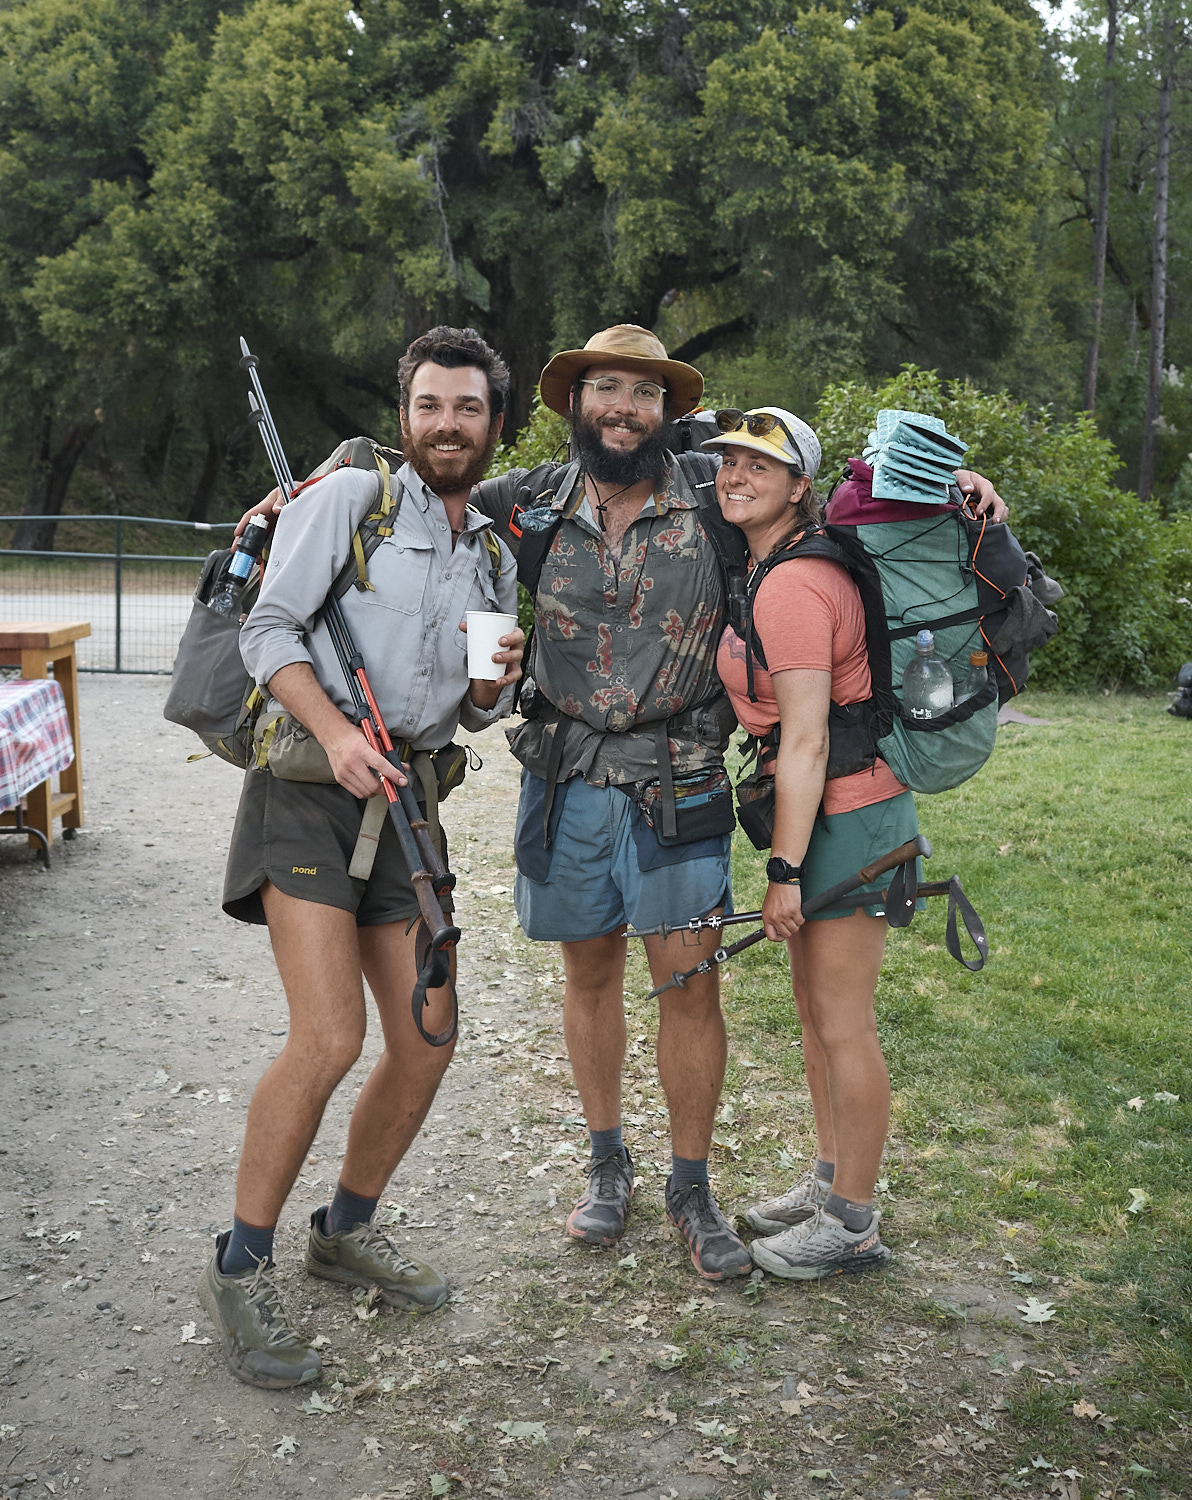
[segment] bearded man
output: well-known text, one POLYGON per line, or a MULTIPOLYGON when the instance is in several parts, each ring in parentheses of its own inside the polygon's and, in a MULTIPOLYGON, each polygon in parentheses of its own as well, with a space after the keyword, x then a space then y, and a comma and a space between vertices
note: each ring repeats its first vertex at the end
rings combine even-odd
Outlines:
MULTIPOLYGON (((290 1322, 272 1278, 274 1227, 318 1129, 327 1100, 360 1055, 367 1017, 362 977, 373 991, 385 1048, 356 1099, 335 1196, 312 1215, 306 1259, 308 1273, 349 1286, 376 1289, 387 1304, 413 1313, 437 1308, 449 1294, 443 1274, 400 1250, 370 1221, 385 1185, 418 1132, 452 1054, 452 1045, 427 1046, 412 1018, 418 902, 394 828, 384 817, 362 866, 366 809, 376 805, 379 777, 402 783, 403 775, 368 743, 360 727, 321 611, 335 580, 353 555, 353 536, 377 501, 376 474, 342 466, 281 508, 258 601, 241 630, 242 655, 256 682, 322 746, 329 771, 323 783, 250 769, 245 780, 228 860, 223 909, 241 921, 267 923, 291 1018, 286 1043, 253 1092, 240 1161, 233 1228, 221 1235, 198 1288, 234 1375, 253 1385, 279 1389, 318 1378, 321 1358, 290 1322)), ((458 723, 478 730, 509 711, 525 638, 518 629, 501 637, 499 681, 468 680, 462 620, 468 610, 516 612, 513 556, 488 533, 492 523, 467 505, 471 489, 487 468, 500 433, 510 376, 503 362, 474 330, 437 327, 411 344, 399 367, 404 462, 390 484, 400 501, 367 565, 369 590, 347 589, 340 606, 366 663, 379 708, 404 759, 447 746, 458 723)), ((433 1035, 451 1019, 450 993, 431 989, 422 1021, 433 1035)), ((281 500, 276 491, 255 510, 272 512, 281 500)))
MULTIPOLYGON (((541 400, 570 421, 572 462, 484 481, 473 500, 518 551, 521 580, 533 589, 536 621, 529 675, 536 686, 528 720, 508 735, 523 772, 516 840, 518 916, 530 939, 561 942, 566 981, 563 1004, 566 1044, 590 1135, 589 1184, 567 1219, 567 1233, 579 1242, 611 1247, 622 1235, 636 1174, 622 1135, 621 1080, 626 1044, 623 988, 628 926, 642 932, 722 910, 730 898, 731 795, 722 760, 735 719, 714 668, 726 600, 716 531, 722 526, 708 457, 674 453, 674 420, 698 406, 704 382, 694 367, 670 358, 647 329, 621 324, 594 335, 583 349, 557 353, 540 375, 541 400)), ((715 966, 659 997, 657 1067, 669 1108, 672 1156, 665 1192, 667 1218, 682 1234, 697 1272, 712 1281, 749 1273, 751 1254, 718 1208, 709 1183, 708 1156, 726 1062, 726 1037, 715 966)), ((717 934, 645 937, 647 958, 656 985, 710 956, 717 934)), ((961 486, 979 491, 982 507, 1006 513, 986 480, 966 473, 961 486)))

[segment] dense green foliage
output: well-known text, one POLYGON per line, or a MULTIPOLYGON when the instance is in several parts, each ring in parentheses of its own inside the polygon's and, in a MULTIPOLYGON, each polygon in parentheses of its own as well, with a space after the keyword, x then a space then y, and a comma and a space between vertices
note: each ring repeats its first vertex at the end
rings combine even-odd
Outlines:
MULTIPOLYGON (((8 0, 0 23, 0 504, 32 513, 101 509, 207 518, 230 515, 267 480, 236 362, 239 333, 257 349, 295 469, 361 429, 392 439, 397 419, 396 360, 409 338, 433 321, 472 322, 507 356, 516 376, 508 437, 515 440, 530 416, 537 372, 550 353, 617 319, 641 322, 706 371, 713 393, 811 410, 826 388, 879 385, 906 364, 938 371, 949 391, 1004 390, 1006 443, 975 448, 1019 506, 1051 489, 1048 518, 1023 522, 1070 586, 1070 625, 1047 670, 1145 682, 1166 673, 1176 645, 1160 639, 1174 544, 1154 515, 1111 493, 1136 473, 1145 380, 1158 19, 1164 6, 1186 30, 1186 0, 1149 0, 1124 20, 1118 66, 1110 256, 1097 427, 1074 425, 1088 325, 1090 233, 1104 68, 1094 0, 1062 41, 1048 32, 1028 0, 690 0, 472 0, 446 9, 427 0, 168 0, 8 0), (1132 611, 1127 596, 1150 590, 1151 604, 1132 611)), ((1156 492, 1165 511, 1191 507, 1189 337, 1182 254, 1192 197, 1186 96, 1176 89, 1166 384, 1156 492)), ((52 545, 53 526, 23 528, 20 545, 52 545)))

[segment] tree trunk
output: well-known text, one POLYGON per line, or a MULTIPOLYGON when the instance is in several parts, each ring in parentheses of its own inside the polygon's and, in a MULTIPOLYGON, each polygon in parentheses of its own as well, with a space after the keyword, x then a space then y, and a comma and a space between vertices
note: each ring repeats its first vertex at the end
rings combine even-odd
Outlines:
POLYGON ((1163 56, 1159 98, 1151 296, 1151 325, 1146 409, 1139 477, 1138 492, 1144 500, 1150 498, 1154 482, 1155 454, 1161 411, 1167 281, 1167 250, 1171 133, 1171 109, 1173 58, 1173 23, 1168 17, 1164 22, 1162 36, 1163 56))
POLYGON ((1108 236, 1111 153, 1114 125, 1114 68, 1117 37, 1117 0, 1107 0, 1107 18, 1106 69, 1103 91, 1103 121, 1098 172, 1097 199, 1094 226, 1092 329, 1087 355, 1084 388, 1084 408, 1091 413, 1095 408, 1108 236))
MULTIPOLYGON (((73 471, 97 426, 96 422, 71 424, 55 449, 52 419, 47 412, 43 416, 41 428, 30 462, 24 516, 57 516, 61 514, 73 471)), ((50 551, 53 547, 56 524, 53 520, 29 520, 19 522, 14 531, 11 548, 20 551, 50 551)))
POLYGON ((190 498, 186 518, 190 522, 206 522, 211 501, 219 476, 227 448, 222 439, 209 425, 206 434, 206 450, 202 466, 190 498))

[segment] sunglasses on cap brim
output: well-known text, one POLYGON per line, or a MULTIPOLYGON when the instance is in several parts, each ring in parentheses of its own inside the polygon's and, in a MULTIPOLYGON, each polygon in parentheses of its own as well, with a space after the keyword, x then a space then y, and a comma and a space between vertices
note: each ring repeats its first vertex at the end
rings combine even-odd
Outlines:
POLYGON ((801 452, 790 430, 782 419, 770 413, 746 413, 739 409, 727 408, 718 410, 715 415, 716 426, 723 435, 744 429, 753 438, 771 437, 777 428, 782 430, 797 456, 801 452))

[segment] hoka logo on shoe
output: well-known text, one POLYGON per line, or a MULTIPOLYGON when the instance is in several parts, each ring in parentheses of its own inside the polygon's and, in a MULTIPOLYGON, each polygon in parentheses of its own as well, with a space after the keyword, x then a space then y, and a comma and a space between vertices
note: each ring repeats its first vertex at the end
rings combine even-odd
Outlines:
POLYGON ((876 1230, 859 1244, 853 1247, 853 1251, 854 1255, 861 1254, 872 1248, 878 1243, 879 1235, 876 1230))

